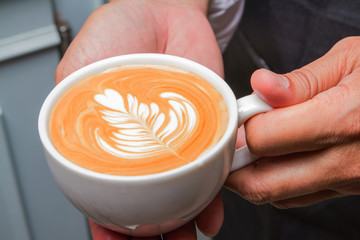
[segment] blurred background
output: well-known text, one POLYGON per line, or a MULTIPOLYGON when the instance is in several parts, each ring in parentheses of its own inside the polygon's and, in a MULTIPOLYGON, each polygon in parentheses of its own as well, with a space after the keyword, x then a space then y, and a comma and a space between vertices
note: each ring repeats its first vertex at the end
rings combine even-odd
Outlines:
MULTIPOLYGON (((92 11, 107 1, 103 0, 0 0, 0 238, 12 240, 59 240, 67 239, 86 240, 91 238, 86 218, 73 207, 62 194, 51 175, 44 157, 37 130, 37 120, 41 105, 47 95, 54 86, 54 73, 64 51, 92 11)), ((208 239, 200 234, 198 239, 208 239)))

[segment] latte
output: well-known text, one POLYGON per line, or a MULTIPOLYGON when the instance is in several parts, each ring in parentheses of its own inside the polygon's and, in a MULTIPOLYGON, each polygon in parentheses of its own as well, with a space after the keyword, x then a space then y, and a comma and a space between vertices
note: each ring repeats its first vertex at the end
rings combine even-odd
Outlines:
POLYGON ((142 175, 159 173, 180 167, 195 160, 204 152, 217 144, 223 135, 227 126, 228 114, 224 99, 216 89, 204 79, 197 75, 177 68, 160 65, 127 65, 112 68, 100 74, 93 75, 81 80, 68 89, 57 102, 51 114, 50 121, 50 137, 57 151, 67 159, 80 167, 93 171, 106 174, 128 176, 142 175))

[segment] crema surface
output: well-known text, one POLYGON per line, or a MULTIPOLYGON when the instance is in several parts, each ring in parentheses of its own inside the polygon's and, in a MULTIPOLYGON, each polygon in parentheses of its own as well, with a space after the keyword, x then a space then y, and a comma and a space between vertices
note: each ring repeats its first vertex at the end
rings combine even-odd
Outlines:
POLYGON ((205 151, 218 142, 223 135, 227 125, 228 115, 225 103, 222 97, 213 86, 197 75, 175 68, 158 65, 132 65, 113 68, 103 73, 91 76, 80 81, 66 91, 58 101, 50 117, 50 137, 57 151, 70 161, 86 169, 105 174, 129 176, 152 174, 170 170, 184 165, 195 160, 205 151))

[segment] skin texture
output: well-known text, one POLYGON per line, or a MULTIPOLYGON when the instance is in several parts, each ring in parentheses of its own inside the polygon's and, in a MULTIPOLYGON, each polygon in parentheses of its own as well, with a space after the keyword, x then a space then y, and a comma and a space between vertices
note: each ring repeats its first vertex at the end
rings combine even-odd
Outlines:
POLYGON ((326 55, 304 67, 284 75, 279 75, 263 69, 256 71, 253 75, 251 81, 252 87, 264 100, 277 109, 267 113, 255 116, 245 124, 247 143, 252 152, 263 157, 258 161, 230 175, 226 183, 227 187, 253 203, 259 204, 270 203, 279 208, 285 208, 307 206, 331 198, 360 194, 360 76, 360 37, 351 37, 339 41, 326 55))
MULTIPOLYGON (((246 138, 243 126, 239 131, 238 148, 246 143, 254 153, 263 157, 258 161, 231 174, 227 180, 226 187, 248 200, 256 204, 270 203, 279 208, 285 208, 307 206, 331 198, 360 194, 360 68, 360 37, 342 39, 323 57, 302 68, 283 75, 279 75, 264 69, 256 71, 251 78, 252 87, 257 94, 276 109, 253 117, 245 124, 246 138)), ((93 12, 70 46, 56 71, 56 83, 74 71, 88 64, 101 59, 122 54, 146 52, 165 53, 181 56, 198 62, 208 67, 223 77, 223 70, 221 54, 214 35, 206 17, 206 2, 192 1, 121 0, 106 5, 93 12)), ((223 207, 221 197, 217 196, 213 202, 193 221, 173 232, 164 235, 162 239, 196 239, 195 223, 204 234, 210 236, 215 235, 220 229, 223 219, 223 207)), ((93 239, 135 239, 105 229, 90 221, 93 239)))
POLYGON ((59 65, 56 72, 56 84, 71 73, 80 68, 93 62, 109 57, 123 54, 151 52, 152 53, 163 53, 185 57, 202 64, 210 68, 221 76, 223 76, 222 56, 218 46, 212 29, 206 17, 206 12, 203 5, 197 2, 192 4, 185 1, 168 1, 123 0, 119 1, 114 1, 99 8, 92 13, 84 24, 80 31, 72 42, 59 65))

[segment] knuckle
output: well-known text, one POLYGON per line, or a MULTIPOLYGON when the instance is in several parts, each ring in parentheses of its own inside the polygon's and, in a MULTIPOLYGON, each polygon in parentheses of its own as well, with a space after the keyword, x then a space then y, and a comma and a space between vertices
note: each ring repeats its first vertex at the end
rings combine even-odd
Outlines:
MULTIPOLYGON (((346 93, 352 91, 349 89, 343 92, 342 96, 339 96, 338 102, 345 103, 340 105, 334 110, 337 114, 337 117, 330 119, 329 123, 333 126, 328 128, 331 130, 332 128, 332 134, 335 138, 333 143, 349 143, 359 141, 360 137, 360 109, 358 105, 352 105, 345 102, 353 102, 349 99, 350 93, 346 93)), ((335 113, 332 114, 336 117, 335 113)), ((346 87, 345 85, 341 87, 346 87)))
POLYGON ((257 155, 262 155, 263 151, 261 146, 263 146, 260 142, 259 137, 258 139, 257 135, 252 134, 248 134, 247 133, 246 138, 247 145, 250 151, 251 152, 257 155))
POLYGON ((334 49, 341 48, 339 49, 344 50, 354 47, 359 47, 360 45, 360 37, 354 36, 349 36, 351 37, 346 37, 337 42, 334 46, 334 49))
POLYGON ((296 89, 300 89, 302 90, 298 92, 303 94, 302 99, 310 99, 314 96, 315 96, 318 91, 318 85, 313 83, 315 83, 319 82, 316 75, 314 74, 313 70, 308 69, 304 67, 300 69, 297 69, 288 74, 287 76, 294 85, 295 85, 296 89))
POLYGON ((269 188, 264 185, 263 181, 255 180, 245 180, 242 184, 238 185, 238 187, 237 191, 239 195, 252 203, 259 205, 259 204, 263 204, 271 202, 272 197, 271 196, 271 191, 269 191, 269 188))
POLYGON ((359 104, 354 103, 357 101, 358 95, 356 96, 352 93, 353 89, 345 84, 342 84, 338 86, 336 94, 317 95, 311 100, 314 107, 314 109, 322 109, 322 110, 317 121, 321 122, 322 128, 312 129, 318 134, 313 134, 318 137, 314 141, 326 146, 330 146, 342 143, 346 143, 358 141, 360 138, 360 111, 359 104))
POLYGON ((354 69, 359 67, 360 65, 359 57, 360 53, 359 48, 360 50, 360 37, 357 37, 353 36, 351 37, 347 37, 343 39, 336 43, 332 49, 331 48, 330 53, 337 52, 335 53, 340 53, 341 56, 343 56, 342 61, 339 62, 342 62, 343 75, 345 75, 353 71, 354 69))
POLYGON ((317 95, 312 99, 310 100, 313 107, 313 109, 322 109, 323 111, 315 113, 317 117, 314 120, 314 124, 311 128, 311 134, 312 138, 308 139, 316 146, 330 146, 337 142, 336 129, 334 122, 334 118, 331 108, 334 106, 332 97, 324 96, 317 95), (323 127, 317 127, 321 125, 323 127))
MULTIPOLYGON (((346 159, 342 162, 344 166, 341 170, 337 168, 336 167, 333 171, 335 176, 339 174, 340 170, 342 173, 342 178, 347 182, 351 184, 356 183, 358 184, 355 184, 357 187, 360 179, 360 159, 359 155, 360 151, 360 141, 341 147, 335 148, 335 157, 332 157, 336 160, 341 159, 346 159), (347 166, 351 166, 352 167, 347 167, 347 166)), ((360 190, 358 187, 358 194, 360 190)))
POLYGON ((358 117, 352 116, 354 117, 350 117, 350 119, 345 119, 347 120, 343 126, 344 127, 339 128, 337 135, 339 140, 338 142, 352 142, 359 141, 360 137, 360 118, 358 117))

